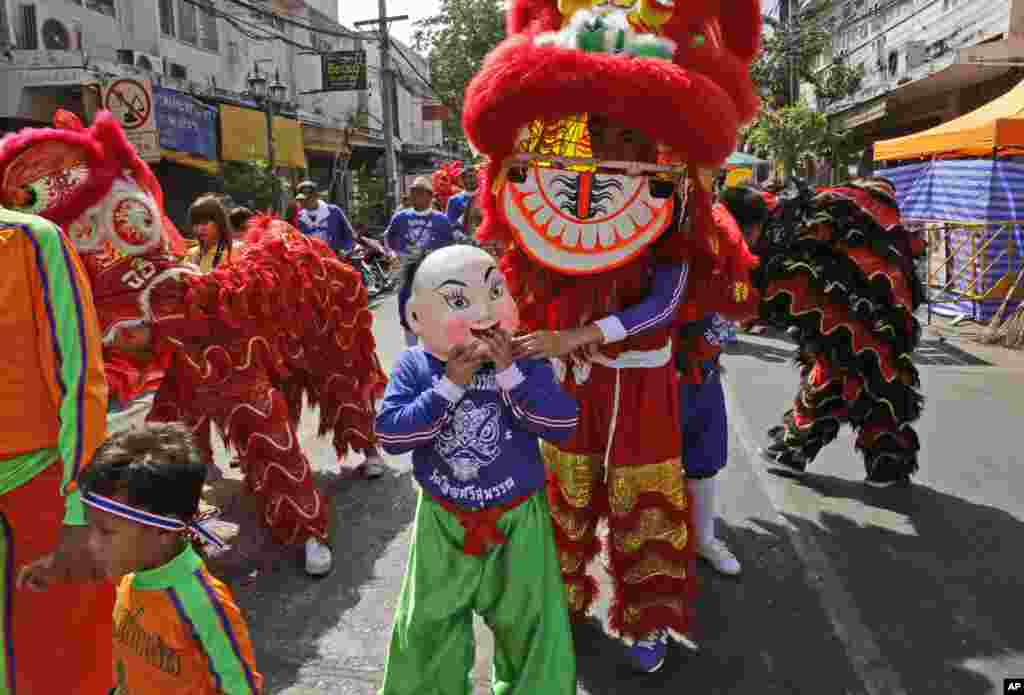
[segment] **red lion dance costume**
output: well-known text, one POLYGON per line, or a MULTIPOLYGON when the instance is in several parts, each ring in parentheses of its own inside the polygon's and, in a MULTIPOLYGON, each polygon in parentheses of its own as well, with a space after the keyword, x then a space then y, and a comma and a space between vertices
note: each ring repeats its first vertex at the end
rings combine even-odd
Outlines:
POLYGON ((458 161, 450 161, 440 166, 431 176, 432 190, 440 211, 445 212, 450 198, 465 189, 463 176, 464 172, 462 162, 458 161))
POLYGON ((0 141, 0 196, 6 207, 43 216, 64 228, 85 260, 103 333, 111 395, 127 402, 139 392, 138 376, 164 371, 149 421, 183 421, 192 428, 212 462, 210 440, 213 426, 236 451, 249 488, 263 500, 263 518, 277 541, 288 544, 327 539, 327 504, 313 484, 310 466, 299 445, 296 429, 304 396, 320 410, 320 434, 331 433, 338 453, 375 446, 373 403, 386 381, 376 358, 366 292, 357 273, 336 259, 323 243, 303 236, 283 221, 267 217, 252 222, 247 242, 230 264, 204 276, 181 263, 182 240, 163 212, 163 196, 156 178, 131 147, 115 118, 104 111, 87 130, 73 115, 58 112, 58 129, 27 129, 0 141), (122 348, 141 331, 144 347, 122 348))
MULTIPOLYGON (((464 127, 475 148, 490 158, 481 197, 484 220, 477 237, 506 249, 501 263, 528 330, 568 330, 637 304, 649 293, 655 265, 689 265, 686 313, 718 311, 734 316, 756 311, 757 294, 749 284, 748 271, 756 264, 735 227, 717 225, 709 193, 716 169, 733 150, 740 126, 755 115, 758 104, 747 71, 759 47, 760 12, 756 0, 736 2, 651 0, 513 0, 508 17, 509 38, 490 55, 466 93, 464 127), (604 161, 591 150, 590 124, 597 118, 642 133, 657 145, 657 158, 643 162, 604 161)), ((580 403, 580 425, 566 445, 544 448, 549 471, 549 497, 570 610, 578 615, 590 609, 597 587, 586 568, 601 547, 595 531, 601 517, 608 520, 610 569, 615 584, 609 626, 631 642, 665 629, 683 636, 690 631, 690 603, 695 584, 694 555, 687 496, 680 464, 679 401, 669 325, 602 346, 595 356, 573 355, 565 363, 563 385, 580 403)))

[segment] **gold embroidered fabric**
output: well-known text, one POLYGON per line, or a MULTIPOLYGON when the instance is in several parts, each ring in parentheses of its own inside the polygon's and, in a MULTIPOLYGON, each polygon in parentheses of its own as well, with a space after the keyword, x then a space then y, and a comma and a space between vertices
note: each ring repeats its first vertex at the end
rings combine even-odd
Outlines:
POLYGON ((648 601, 626 605, 623 612, 624 620, 627 624, 634 624, 640 622, 643 613, 649 610, 662 607, 667 608, 682 617, 686 617, 686 606, 683 600, 679 598, 672 598, 664 597, 648 601))
POLYGON ((584 589, 576 583, 570 583, 566 585, 566 592, 567 602, 570 612, 579 613, 583 611, 585 607, 586 597, 584 589))
POLYGON ((649 508, 642 511, 634 528, 613 533, 615 547, 621 553, 636 553, 647 543, 653 541, 663 541, 669 543, 677 550, 681 551, 685 548, 688 538, 688 534, 685 523, 672 520, 662 508, 649 508))
POLYGON ((609 472, 609 487, 611 512, 616 516, 623 516, 631 513, 639 496, 645 493, 653 493, 661 495, 676 509, 682 510, 688 507, 680 459, 674 458, 659 463, 636 466, 616 466, 609 472))
POLYGON ((595 529, 595 520, 590 518, 584 513, 578 513, 552 505, 551 512, 554 522, 569 539, 574 542, 579 542, 592 535, 595 529))
POLYGON ((528 125, 528 136, 519 142, 520 151, 528 153, 585 159, 593 157, 591 147, 586 114, 578 114, 553 121, 535 120, 528 125))
POLYGON ((583 564, 583 552, 572 552, 564 550, 560 550, 559 555, 560 566, 562 574, 576 574, 580 569, 583 564))
POLYGON ((592 500, 594 485, 601 479, 600 472, 601 465, 599 457, 564 452, 549 444, 542 442, 541 447, 542 458, 548 470, 554 473, 563 496, 570 505, 578 509, 586 508, 592 500))
POLYGON ((627 571, 623 578, 627 584, 638 584, 657 576, 667 576, 679 580, 687 579, 688 574, 684 564, 670 561, 655 553, 650 553, 627 571))

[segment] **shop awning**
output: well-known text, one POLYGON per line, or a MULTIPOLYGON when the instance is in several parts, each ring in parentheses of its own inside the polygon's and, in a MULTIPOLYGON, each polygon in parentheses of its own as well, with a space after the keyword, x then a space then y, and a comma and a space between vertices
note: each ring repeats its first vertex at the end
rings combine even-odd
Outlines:
POLYGON ((181 166, 192 168, 203 172, 211 176, 218 176, 221 168, 219 162, 204 159, 190 155, 190 154, 164 148, 161 148, 161 158, 165 160, 181 166))
POLYGON ((987 157, 998 151, 1004 152, 1024 151, 1024 80, 1002 96, 969 113, 935 127, 907 136, 874 142, 874 157, 875 161, 892 160, 905 160, 933 157, 987 157))
MULTIPOLYGON (((221 104, 220 108, 221 128, 222 158, 226 161, 236 161, 249 162, 259 160, 268 160, 266 116, 262 111, 221 104)), ((278 166, 304 170, 307 166, 304 149, 302 126, 297 120, 275 116, 273 124, 275 159, 278 166)))

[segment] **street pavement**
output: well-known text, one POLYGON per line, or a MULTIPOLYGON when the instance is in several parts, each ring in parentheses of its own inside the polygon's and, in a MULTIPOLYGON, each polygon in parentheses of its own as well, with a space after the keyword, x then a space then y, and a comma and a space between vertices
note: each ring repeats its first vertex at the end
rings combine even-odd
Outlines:
MULTIPOLYGON (((739 579, 718 578, 704 565, 695 636, 699 651, 676 646, 662 671, 644 677, 631 672, 619 644, 605 636, 598 617, 575 628, 580 692, 592 695, 639 693, 715 693, 743 695, 947 694, 974 695, 1002 692, 1003 678, 1024 676, 1024 621, 1022 617, 1024 502, 1018 440, 1014 439, 1024 381, 1024 369, 994 366, 948 343, 927 338, 918 359, 928 403, 918 429, 922 439, 921 472, 910 489, 873 490, 862 485, 863 469, 848 432, 823 451, 803 481, 771 472, 755 453, 767 429, 778 422, 798 386, 791 344, 781 338, 744 335, 724 359, 730 420, 730 462, 723 474, 720 532, 745 565, 739 579)), ((309 580, 302 571, 299 553, 270 546, 226 452, 217 454, 223 479, 214 482, 213 500, 222 509, 219 531, 232 538, 232 550, 213 561, 214 570, 228 578, 248 615, 259 666, 272 693, 295 695, 320 693, 369 695, 379 686, 408 550, 415 499, 408 457, 391 458, 392 474, 378 481, 359 480, 348 473, 361 458, 354 454, 341 470, 327 441, 317 439, 315 413, 306 412, 299 432, 323 488, 333 499, 334 573, 322 580, 309 580)), ((387 370, 403 348, 394 297, 387 297, 375 308, 378 349, 387 370)), ((478 622, 476 692, 487 693, 492 641, 478 622)), ((603 598, 595 614, 605 613, 610 585, 601 574, 603 598)))

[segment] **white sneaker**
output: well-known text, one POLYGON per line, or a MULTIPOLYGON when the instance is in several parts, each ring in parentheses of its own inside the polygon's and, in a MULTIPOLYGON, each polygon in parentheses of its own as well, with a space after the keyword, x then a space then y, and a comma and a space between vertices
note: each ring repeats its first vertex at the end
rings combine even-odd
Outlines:
POLYGON ((378 455, 374 455, 366 458, 360 468, 364 476, 368 479, 374 479, 382 477, 387 472, 387 467, 382 457, 378 455))
POLYGON ((697 554, 705 560, 717 571, 722 574, 730 576, 735 576, 741 574, 741 565, 735 556, 721 540, 715 538, 710 543, 698 545, 697 554))
POLYGON ((330 572, 332 568, 333 560, 332 552, 330 548, 317 538, 311 537, 305 542, 305 567, 307 574, 316 577, 324 576, 330 572))

